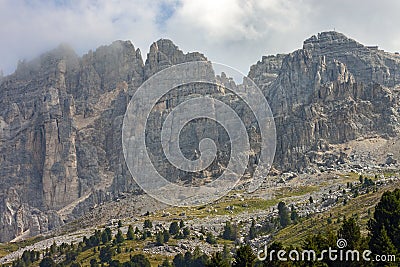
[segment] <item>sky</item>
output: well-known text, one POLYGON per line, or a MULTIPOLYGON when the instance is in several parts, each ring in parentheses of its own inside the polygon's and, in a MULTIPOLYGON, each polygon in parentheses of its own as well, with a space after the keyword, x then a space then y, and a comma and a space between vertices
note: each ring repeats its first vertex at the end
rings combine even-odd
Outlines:
POLYGON ((7 75, 15 70, 18 60, 30 60, 62 43, 67 43, 80 55, 117 40, 130 40, 142 53, 145 58, 151 44, 161 38, 169 38, 185 52, 197 51, 205 54, 209 60, 228 65, 247 74, 250 66, 260 60, 263 55, 291 52, 302 47, 303 41, 311 36, 323 31, 336 30, 366 45, 376 45, 390 52, 400 51, 400 1, 396 0, 365 1, 358 0, 176 0, 8 0, 0 0, 0 69, 7 75))

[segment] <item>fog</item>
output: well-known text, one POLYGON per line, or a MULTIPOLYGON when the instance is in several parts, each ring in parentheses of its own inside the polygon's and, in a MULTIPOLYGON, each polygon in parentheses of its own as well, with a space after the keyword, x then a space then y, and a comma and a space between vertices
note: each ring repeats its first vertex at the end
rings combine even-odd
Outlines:
POLYGON ((161 38, 169 38, 184 51, 198 51, 204 53, 210 60, 229 65, 247 74, 250 65, 255 63, 264 55, 290 52, 301 47, 303 40, 321 31, 336 30, 366 45, 378 45, 383 49, 393 52, 400 50, 400 17, 398 13, 400 6, 400 1, 365 1, 283 0, 205 0, 201 1, 185 0, 155 0, 151 1, 137 0, 74 0, 70 1, 60 0, 43 0, 22 1, 0 0, 0 60, 0 69, 7 75, 14 71, 18 61, 23 59, 30 60, 62 43, 67 43, 80 55, 101 45, 108 44, 115 40, 131 40, 135 47, 139 47, 145 57, 151 43, 161 38))

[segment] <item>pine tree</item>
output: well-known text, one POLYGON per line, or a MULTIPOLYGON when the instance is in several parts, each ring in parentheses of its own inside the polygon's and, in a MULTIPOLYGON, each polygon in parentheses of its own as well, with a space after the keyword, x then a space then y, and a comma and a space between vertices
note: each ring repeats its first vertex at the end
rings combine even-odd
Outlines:
POLYGON ((156 244, 160 246, 163 245, 164 241, 164 236, 162 232, 157 232, 156 237, 156 244))
POLYGON ((361 237, 360 227, 357 224, 356 220, 353 217, 346 220, 345 219, 341 227, 338 232, 338 238, 342 238, 346 240, 347 242, 347 247, 345 248, 352 249, 357 249, 359 246, 359 244, 361 237))
POLYGON ((166 230, 164 230, 163 233, 164 242, 168 242, 170 238, 170 233, 166 230))
POLYGON ((249 231, 249 235, 248 237, 250 240, 255 238, 256 236, 255 221, 253 218, 249 231))
MULTIPOLYGON (((50 247, 50 251, 51 255, 55 254, 57 251, 57 246, 54 240, 53 243, 50 247)), ((83 238, 85 239, 86 238, 87 241, 87 238, 86 237, 83 238)))
POLYGON ((107 262, 107 263, 111 262, 112 258, 112 257, 114 254, 114 252, 112 248, 108 245, 100 249, 100 252, 99 257, 102 263, 103 262, 107 262))
POLYGON ((223 256, 221 252, 216 252, 211 258, 209 262, 206 266, 211 267, 229 267, 231 266, 229 262, 225 259, 224 260, 223 256))
POLYGON ((179 231, 179 226, 177 222, 175 221, 173 221, 170 225, 169 229, 169 233, 172 235, 176 235, 179 231))
POLYGON ((279 220, 280 224, 283 228, 289 225, 290 221, 289 214, 288 215, 288 210, 285 203, 283 202, 279 202, 278 205, 278 210, 279 220))
POLYGON ((152 222, 148 219, 147 219, 144 221, 143 228, 152 228, 153 227, 152 222))
POLYGON ((125 239, 124 238, 121 230, 119 228, 115 237, 115 242, 118 244, 123 243, 125 239))
POLYGON ((103 231, 101 235, 101 240, 103 244, 105 244, 109 241, 107 232, 105 231, 103 231))
POLYGON ((31 260, 31 255, 30 251, 26 251, 28 250, 24 251, 21 257, 22 261, 27 265, 30 265, 32 261, 33 263, 34 259, 33 257, 31 260))
POLYGON ((133 240, 135 236, 132 225, 129 225, 127 233, 127 240, 133 240))
POLYGON ((389 237, 387 232, 384 226, 380 229, 380 235, 377 235, 375 240, 374 241, 371 245, 370 249, 376 254, 383 255, 396 255, 397 257, 398 252, 396 248, 389 237))
POLYGON ((186 266, 184 257, 182 253, 178 253, 180 254, 176 254, 173 260, 173 266, 178 267, 184 267, 186 266))
POLYGON ((108 237, 108 240, 111 241, 112 239, 112 232, 110 228, 108 227, 106 227, 104 231, 105 231, 108 237))
POLYGON ((237 249, 236 254, 234 258, 235 260, 233 266, 236 267, 250 267, 254 266, 255 261, 256 257, 253 252, 250 246, 248 245, 244 245, 237 249))
POLYGON ((145 231, 143 231, 141 236, 141 240, 146 240, 147 236, 147 232, 145 231))
POLYGON ((230 240, 234 241, 237 239, 238 235, 237 226, 232 224, 230 221, 226 221, 222 235, 222 238, 226 240, 230 240))
POLYGON ((50 257, 47 257, 43 258, 39 265, 41 267, 55 267, 56 265, 56 264, 50 257))
POLYGON ((299 217, 297 212, 296 211, 294 207, 294 205, 292 205, 291 208, 291 213, 290 217, 292 222, 295 223, 297 223, 298 219, 298 217, 299 217))
POLYGON ((90 260, 90 266, 93 267, 98 267, 99 265, 96 259, 95 260, 94 258, 90 260))
POLYGON ((227 244, 224 244, 223 250, 222 253, 223 257, 229 264, 230 266, 232 262, 232 256, 228 247, 227 244))
POLYGON ((210 244, 215 244, 217 243, 215 238, 213 234, 210 232, 209 231, 206 235, 206 242, 210 244))
POLYGON ((392 244, 396 251, 396 255, 400 253, 400 238, 399 240, 400 232, 400 189, 397 189, 392 192, 388 191, 383 194, 379 203, 376 205, 374 215, 370 220, 368 225, 370 232, 370 243, 369 241, 370 250, 377 254, 381 254, 385 251, 390 251, 394 249, 390 245, 392 244), (384 238, 383 235, 388 236, 384 238))
POLYGON ((182 230, 183 237, 186 238, 190 235, 190 229, 188 227, 184 227, 182 230))
POLYGON ((148 259, 145 255, 141 254, 137 254, 137 255, 132 256, 131 261, 133 264, 133 266, 147 267, 151 267, 150 261, 148 259))
POLYGON ((189 266, 193 266, 192 265, 191 263, 193 262, 193 256, 191 252, 190 251, 186 251, 186 253, 184 255, 184 259, 185 263, 189 266))

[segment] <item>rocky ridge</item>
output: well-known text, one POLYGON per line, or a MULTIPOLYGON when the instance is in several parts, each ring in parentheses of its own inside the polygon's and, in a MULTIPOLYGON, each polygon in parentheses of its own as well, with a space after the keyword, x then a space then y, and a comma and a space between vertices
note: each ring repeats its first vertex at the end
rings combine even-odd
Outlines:
POLYGON ((63 45, 31 62, 20 62, 15 73, 2 79, 0 86, 0 176, 0 242, 8 241, 20 235, 34 236, 59 226, 70 219, 79 216, 97 204, 110 200, 122 192, 130 192, 138 190, 126 167, 122 152, 121 137, 121 128, 124 113, 130 98, 143 81, 154 73, 171 65, 193 60, 207 60, 204 56, 198 53, 183 54, 170 40, 159 40, 152 45, 145 64, 139 51, 128 41, 117 41, 89 52, 80 58, 68 47, 63 45))
MULTIPOLYGON (((360 138, 366 138, 378 136, 391 139, 399 134, 399 102, 398 97, 400 81, 398 71, 400 64, 400 59, 398 55, 384 52, 375 47, 366 47, 340 33, 334 32, 323 32, 306 40, 302 49, 290 53, 281 60, 282 55, 266 57, 251 68, 249 75, 262 89, 268 100, 275 117, 275 121, 277 128, 277 152, 275 158, 275 164, 282 170, 292 170, 303 171, 312 165, 325 164, 317 152, 330 152, 332 145, 345 143, 360 138), (279 71, 270 67, 281 63, 279 71), (275 76, 275 79, 262 78, 275 76)), ((335 165, 346 162, 346 154, 343 150, 341 155, 336 155, 335 165)))
MULTIPOLYGON (((103 46, 79 58, 69 47, 63 45, 31 62, 21 62, 14 74, 2 78, 0 84, 0 221, 0 242, 8 241, 18 236, 32 236, 48 231, 84 214, 93 207, 116 198, 125 192, 139 192, 124 162, 121 144, 121 125, 127 104, 137 88, 154 73, 174 64, 207 59, 200 53, 183 53, 171 41, 162 39, 152 44, 145 63, 139 50, 128 41, 117 41, 108 46, 103 46)), ((375 47, 366 47, 338 32, 325 32, 305 40, 303 48, 286 55, 267 56, 250 68, 249 77, 253 79, 263 91, 274 113, 277 130, 277 150, 274 167, 281 171, 316 172, 320 166, 334 167, 352 160, 347 150, 338 146, 362 138, 379 137, 389 141, 399 135, 399 76, 400 56, 379 50, 375 47)), ((164 97, 165 103, 178 103, 180 97, 191 90, 184 90, 164 97)), ((196 147, 199 138, 185 138, 186 147, 196 147)), ((224 97, 224 92, 216 90, 219 97, 224 97)), ((191 128, 188 133, 197 133, 196 128, 191 128)), ((234 106, 241 108, 233 101, 234 106)))

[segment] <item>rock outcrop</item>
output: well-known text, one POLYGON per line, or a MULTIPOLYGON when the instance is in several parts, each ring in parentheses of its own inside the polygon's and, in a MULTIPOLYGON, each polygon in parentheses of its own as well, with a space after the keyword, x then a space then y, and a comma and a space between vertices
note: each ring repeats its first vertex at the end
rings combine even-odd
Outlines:
POLYGON ((155 42, 151 45, 150 50, 147 56, 146 62, 144 68, 144 76, 146 80, 148 78, 157 72, 170 66, 186 62, 195 61, 203 61, 207 59, 203 54, 196 52, 189 53, 185 54, 170 40, 166 39, 160 39, 159 41, 155 42))
POLYGON ((329 151, 330 145, 343 143, 362 137, 382 136, 387 138, 398 135, 400 129, 399 114, 398 86, 400 82, 398 70, 400 66, 400 59, 397 55, 384 52, 374 47, 366 47, 340 33, 334 32, 325 32, 307 39, 304 43, 303 48, 287 55, 281 61, 282 55, 266 57, 251 68, 249 75, 262 89, 268 100, 274 114, 277 131, 277 151, 275 161, 276 167, 283 170, 304 170, 314 162, 315 151, 329 151), (279 71, 274 67, 281 64, 279 71))
POLYGON ((0 242, 7 241, 23 234, 36 235, 47 231, 83 213, 99 203, 110 200, 121 192, 132 192, 137 188, 126 166, 122 152, 121 127, 127 104, 135 91, 150 75, 170 65, 193 60, 206 60, 204 56, 198 53, 183 54, 170 40, 160 40, 152 45, 144 65, 140 50, 135 48, 129 41, 116 41, 108 46, 102 46, 80 58, 68 46, 63 45, 31 62, 20 62, 14 74, 2 78, 0 88, 0 242))

